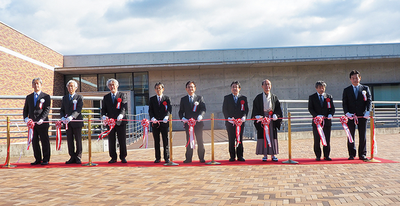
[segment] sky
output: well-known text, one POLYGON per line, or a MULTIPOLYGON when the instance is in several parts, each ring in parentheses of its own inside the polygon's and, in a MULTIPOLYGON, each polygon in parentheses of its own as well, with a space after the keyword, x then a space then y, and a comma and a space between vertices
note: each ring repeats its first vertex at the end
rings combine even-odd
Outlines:
POLYGON ((388 43, 400 43, 400 0, 67 0, 0 0, 0 21, 58 52, 65 55, 172 51, 259 48, 303 46, 338 45, 388 43))

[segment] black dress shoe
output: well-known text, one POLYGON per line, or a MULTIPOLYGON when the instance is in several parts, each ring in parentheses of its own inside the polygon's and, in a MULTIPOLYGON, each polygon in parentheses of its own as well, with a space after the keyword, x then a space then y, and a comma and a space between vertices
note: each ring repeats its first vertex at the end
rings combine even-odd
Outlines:
POLYGON ((316 160, 317 161, 321 161, 321 158, 320 157, 316 157, 315 161, 316 160))
POLYGON ((36 162, 32 162, 31 165, 36 165, 41 164, 41 161, 34 161, 36 162))
POLYGON ((347 159, 350 160, 354 160, 354 158, 355 157, 351 156, 347 159))
POLYGON ((76 162, 74 163, 78 164, 81 164, 81 159, 80 158, 76 158, 76 162))
POLYGON ((278 157, 277 159, 274 155, 271 159, 272 161, 277 162, 278 162, 278 157))
POLYGON ((235 158, 230 158, 229 160, 230 162, 234 162, 235 160, 235 158))
POLYGON ((160 163, 160 160, 157 159, 153 162, 156 163, 160 163))
POLYGON ((167 160, 166 158, 165 163, 169 163, 170 162, 168 158, 167 160))
POLYGON ((244 163, 245 159, 243 158, 238 158, 238 161, 243 161, 244 163))
POLYGON ((108 163, 112 164, 110 163, 116 163, 118 161, 114 159, 111 159, 108 163))
POLYGON ((76 163, 76 160, 72 158, 69 159, 69 160, 65 162, 65 164, 69 164, 76 163))
POLYGON ((205 161, 206 160, 202 159, 201 158, 200 163, 205 163, 205 161))
POLYGON ((329 157, 324 157, 324 160, 328 161, 332 161, 333 160, 329 157))
POLYGON ((193 161, 189 160, 184 160, 183 163, 191 163, 193 161))
POLYGON ((40 164, 43 165, 48 165, 50 163, 48 161, 44 161, 40 164))
POLYGON ((359 157, 360 160, 369 160, 365 157, 367 156, 362 155, 364 156, 359 157))
POLYGON ((124 159, 121 159, 121 163, 127 163, 127 161, 124 157, 124 159))

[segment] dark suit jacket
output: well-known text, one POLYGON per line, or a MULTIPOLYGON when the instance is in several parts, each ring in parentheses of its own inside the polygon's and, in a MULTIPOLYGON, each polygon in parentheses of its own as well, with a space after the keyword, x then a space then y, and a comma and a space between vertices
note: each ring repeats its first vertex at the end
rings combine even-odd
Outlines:
POLYGON ((318 115, 322 115, 326 117, 330 114, 333 116, 335 113, 335 108, 332 95, 325 93, 324 94, 324 102, 322 108, 321 106, 319 98, 319 94, 317 92, 309 96, 308 105, 308 109, 310 113, 313 117, 316 117, 318 115), (329 98, 330 100, 330 104, 331 108, 328 108, 328 105, 326 99, 329 98))
MULTIPOLYGON (((71 101, 69 99, 69 94, 63 96, 62 103, 60 111, 60 116, 63 117, 67 118, 68 116, 72 116, 74 120, 83 120, 82 114, 81 113, 83 106, 83 99, 82 95, 76 94, 76 92, 71 101), (73 101, 76 100, 77 102, 76 106, 76 110, 74 110, 74 105, 73 101)), ((71 121, 68 125, 68 126, 73 127, 82 127, 84 126, 83 122, 77 122, 71 121)))
POLYGON ((362 85, 360 83, 359 87, 357 100, 355 97, 354 91, 352 85, 344 89, 343 93, 342 102, 343 109, 345 114, 348 112, 354 114, 354 113, 358 116, 363 116, 366 110, 367 111, 371 111, 372 97, 368 86, 362 85), (362 91, 366 91, 367 100, 365 101, 364 101, 362 93, 362 91))
MULTIPOLYGON (((43 92, 41 92, 37 99, 36 106, 34 106, 34 93, 29 94, 26 98, 25 103, 23 110, 23 118, 29 117, 31 119, 35 122, 39 121, 41 119, 44 121, 48 121, 48 115, 50 111, 50 106, 51 102, 50 97, 49 95, 43 92), (44 101, 42 107, 42 109, 40 109, 40 100, 43 99, 44 101)), ((44 123, 40 125, 35 125, 35 127, 49 127, 49 123, 44 123)))
MULTIPOLYGON (((247 116, 249 110, 248 107, 247 97, 239 94, 238 97, 237 103, 235 105, 233 93, 228 95, 224 96, 223 107, 222 105, 223 112, 225 119, 228 119, 228 117, 234 117, 235 119, 240 118, 244 117, 242 116, 247 116), (241 105, 242 100, 244 103, 244 107, 242 111, 241 109, 241 105)), ((232 124, 226 121, 225 124, 228 125, 232 125, 232 124)))
POLYGON ((154 117, 155 118, 158 120, 163 120, 165 116, 169 116, 171 114, 172 110, 170 98, 167 96, 163 95, 161 99, 160 106, 158 103, 157 95, 150 97, 149 106, 149 110, 148 110, 150 118, 150 119, 154 117), (164 101, 166 103, 167 109, 165 109, 164 101))
MULTIPOLYGON (((253 102, 252 118, 256 118, 254 117, 258 115, 264 116, 264 108, 263 98, 264 92, 258 95, 257 95, 253 102)), ((271 93, 271 99, 272 109, 273 113, 277 115, 278 118, 281 118, 283 114, 282 111, 279 100, 277 96, 271 93)), ((276 129, 280 129, 282 119, 277 119, 279 120, 273 121, 273 128, 276 132, 276 129)), ((260 121, 258 124, 256 119, 254 122, 254 124, 257 130, 261 129, 262 130, 263 129, 260 121)))
MULTIPOLYGON (((127 95, 124 93, 118 91, 116 96, 115 98, 115 102, 113 103, 111 95, 111 92, 106 95, 103 97, 101 113, 109 118, 112 118, 116 120, 119 115, 121 114, 123 115, 123 119, 126 119, 127 107, 127 95), (116 99, 121 98, 122 101, 121 102, 120 109, 117 109, 118 100, 116 99)), ((127 123, 126 121, 122 121, 121 124, 125 124, 127 123)), ((117 122, 116 123, 117 125, 121 125, 117 122)))
MULTIPOLYGON (((193 108, 191 105, 189 101, 189 96, 187 95, 183 97, 182 96, 180 103, 179 117, 181 120, 184 116, 187 119, 194 118, 196 121, 199 115, 201 115, 204 119, 204 116, 206 112, 206 108, 205 103, 202 96, 196 95, 194 95, 193 102, 198 102, 197 108, 195 112, 193 112, 194 105, 193 103, 193 108)), ((195 124, 197 125, 198 124, 203 125, 203 122, 199 122, 195 124)))

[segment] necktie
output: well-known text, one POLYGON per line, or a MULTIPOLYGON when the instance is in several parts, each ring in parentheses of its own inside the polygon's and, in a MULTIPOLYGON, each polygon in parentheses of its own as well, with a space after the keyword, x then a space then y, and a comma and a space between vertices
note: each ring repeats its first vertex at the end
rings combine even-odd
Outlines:
POLYGON ((112 94, 112 101, 114 104, 115 100, 115 96, 116 95, 112 94))
POLYGON ((72 95, 69 95, 69 99, 71 102, 72 98, 72 95))
POLYGON ((160 105, 161 99, 161 97, 159 97, 158 100, 158 105, 160 105))
POLYGON ((234 99, 236 105, 237 103, 237 96, 234 96, 234 99))
POLYGON ((193 97, 191 95, 189 99, 191 106, 193 106, 193 97))
POLYGON ((324 101, 322 95, 319 95, 320 99, 319 97, 320 101, 321 107, 323 107, 323 103, 324 101))
POLYGON ((355 97, 357 100, 358 94, 358 86, 355 86, 354 89, 355 97))
POLYGON ((36 106, 36 103, 38 98, 38 94, 36 92, 34 95, 34 106, 36 106))

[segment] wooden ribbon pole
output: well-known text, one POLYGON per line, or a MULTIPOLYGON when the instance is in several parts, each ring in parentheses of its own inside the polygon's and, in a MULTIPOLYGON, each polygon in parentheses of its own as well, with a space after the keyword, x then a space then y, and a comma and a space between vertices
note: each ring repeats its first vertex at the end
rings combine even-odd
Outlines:
POLYGON ((11 145, 10 140, 10 119, 7 115, 7 152, 6 163, 1 167, 6 168, 12 168, 17 166, 15 165, 11 165, 10 162, 10 143, 11 145))
POLYGON ((178 164, 173 162, 173 147, 172 142, 173 144, 172 137, 172 114, 170 114, 169 117, 169 145, 170 159, 169 163, 166 163, 163 165, 168 166, 176 166, 180 164, 178 164))
POLYGON ((371 111, 370 114, 370 136, 371 140, 370 138, 371 146, 371 158, 368 160, 364 160, 367 162, 381 162, 381 161, 374 159, 375 147, 376 142, 375 141, 375 137, 374 124, 374 120, 373 111, 371 111))
POLYGON ((212 113, 211 116, 211 160, 212 158, 211 162, 205 163, 208 165, 218 165, 222 163, 220 163, 215 161, 214 150, 214 113, 212 113))
POLYGON ((88 148, 89 162, 86 164, 81 165, 84 166, 96 166, 99 164, 93 163, 92 162, 92 156, 91 152, 92 154, 91 147, 92 149, 91 144, 91 132, 92 134, 91 129, 91 115, 89 115, 88 118, 88 148))
POLYGON ((281 163, 294 164, 298 164, 298 162, 297 161, 293 161, 291 158, 291 114, 292 113, 288 112, 288 143, 289 159, 286 161, 285 161, 281 163))

